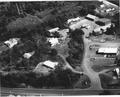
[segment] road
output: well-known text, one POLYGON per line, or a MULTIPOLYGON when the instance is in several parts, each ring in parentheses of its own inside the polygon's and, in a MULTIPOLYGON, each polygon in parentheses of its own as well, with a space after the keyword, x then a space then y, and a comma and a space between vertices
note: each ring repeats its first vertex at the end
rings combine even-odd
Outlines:
POLYGON ((57 96, 60 95, 58 96, 67 95, 97 95, 103 91, 99 90, 91 90, 83 89, 85 90, 81 89, 37 89, 29 88, 31 89, 23 88, 2 88, 1 91, 3 94, 2 95, 14 94, 25 95, 41 95, 46 96, 50 95, 49 96, 51 95, 54 96, 52 95, 57 96))
POLYGON ((65 64, 65 69, 70 69, 73 73, 82 74, 84 73, 79 71, 78 71, 73 68, 66 60, 64 56, 61 54, 57 54, 64 60, 65 64))
POLYGON ((85 33, 84 37, 83 35, 84 47, 84 56, 82 64, 82 68, 85 74, 88 75, 91 81, 91 87, 87 89, 89 89, 93 90, 91 89, 96 90, 102 90, 101 83, 99 76, 99 74, 94 71, 93 70, 90 65, 90 61, 89 56, 90 53, 89 48, 91 41, 86 38, 85 37, 87 33, 85 33))
MULTIPOLYGON (((99 76, 99 72, 95 72, 91 67, 90 57, 91 53, 90 49, 89 51, 89 46, 92 45, 96 44, 101 46, 102 47, 107 47, 105 46, 110 47, 119 47, 120 43, 120 42, 112 41, 107 41, 103 43, 93 41, 85 37, 86 36, 90 33, 88 32, 92 32, 91 31, 89 31, 93 29, 87 30, 89 29, 83 29, 83 30, 85 34, 83 37, 84 45, 84 53, 82 65, 82 68, 85 74, 88 75, 91 81, 91 87, 88 89, 99 90, 103 90, 101 86, 101 82, 99 76)), ((110 69, 105 69, 107 70, 100 71, 103 72, 107 71, 110 69)))

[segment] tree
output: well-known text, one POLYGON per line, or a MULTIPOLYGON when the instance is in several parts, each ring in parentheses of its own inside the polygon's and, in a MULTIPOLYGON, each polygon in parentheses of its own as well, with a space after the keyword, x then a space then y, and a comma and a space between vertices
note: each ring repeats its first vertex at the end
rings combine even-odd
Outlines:
POLYGON ((50 55, 52 56, 56 56, 58 52, 57 51, 56 49, 51 49, 50 55))

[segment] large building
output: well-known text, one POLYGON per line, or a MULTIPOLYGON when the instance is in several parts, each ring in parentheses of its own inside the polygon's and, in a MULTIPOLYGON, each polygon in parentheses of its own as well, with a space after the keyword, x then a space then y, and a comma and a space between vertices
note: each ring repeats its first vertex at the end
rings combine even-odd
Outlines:
POLYGON ((50 33, 54 33, 60 29, 59 27, 55 27, 57 28, 53 28, 48 30, 50 33))
POLYGON ((114 47, 108 47, 110 48, 106 47, 101 47, 103 48, 99 48, 96 52, 97 54, 110 55, 118 55, 118 48, 116 47, 112 48, 114 47))

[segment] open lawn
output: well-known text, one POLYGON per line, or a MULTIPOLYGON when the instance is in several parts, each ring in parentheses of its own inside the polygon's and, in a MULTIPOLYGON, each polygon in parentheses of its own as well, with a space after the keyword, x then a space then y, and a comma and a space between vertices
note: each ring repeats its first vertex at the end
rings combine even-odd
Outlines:
MULTIPOLYGON (((110 65, 114 64, 115 59, 111 58, 106 58, 102 57, 104 58, 99 58, 95 59, 92 63, 92 69, 97 72, 99 72, 103 70, 112 68, 112 66, 110 65)), ((114 66, 113 65, 113 67, 114 67, 114 66)))

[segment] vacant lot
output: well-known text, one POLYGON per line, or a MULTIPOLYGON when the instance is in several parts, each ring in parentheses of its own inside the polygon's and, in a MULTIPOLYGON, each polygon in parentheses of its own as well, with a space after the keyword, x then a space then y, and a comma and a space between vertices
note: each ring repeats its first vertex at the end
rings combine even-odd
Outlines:
POLYGON ((104 58, 98 58, 93 61, 92 62, 92 69, 97 72, 99 72, 106 69, 109 69, 115 66, 110 66, 114 64, 115 59, 113 58, 106 58, 102 57, 104 58))

